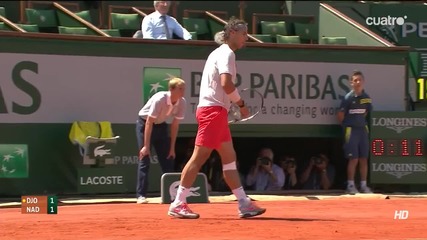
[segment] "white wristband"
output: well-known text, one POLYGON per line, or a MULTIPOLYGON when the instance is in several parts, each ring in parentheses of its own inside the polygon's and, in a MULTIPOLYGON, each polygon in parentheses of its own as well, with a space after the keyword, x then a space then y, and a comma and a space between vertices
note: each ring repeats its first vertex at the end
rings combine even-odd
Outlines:
POLYGON ((228 94, 229 98, 233 103, 237 103, 241 98, 237 89, 237 87, 232 93, 228 94))

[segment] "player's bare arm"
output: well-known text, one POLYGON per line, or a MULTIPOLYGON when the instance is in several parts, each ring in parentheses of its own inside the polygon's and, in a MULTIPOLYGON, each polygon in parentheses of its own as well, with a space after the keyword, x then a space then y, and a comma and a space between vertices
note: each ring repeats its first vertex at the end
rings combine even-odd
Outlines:
MULTIPOLYGON (((224 90, 226 94, 230 94, 236 90, 236 88, 233 82, 232 81, 232 77, 231 75, 227 73, 224 73, 220 75, 221 85, 224 90)), ((236 102, 236 103, 238 106, 242 106, 243 104, 243 100, 241 99, 236 102)))
MULTIPOLYGON (((233 94, 233 92, 237 90, 232 81, 232 79, 231 75, 227 73, 224 73, 220 75, 221 85, 227 95, 233 94)), ((240 108, 240 112, 243 118, 244 118, 249 116, 249 111, 247 107, 246 107, 242 98, 241 98, 237 101, 232 101, 235 102, 240 108)))

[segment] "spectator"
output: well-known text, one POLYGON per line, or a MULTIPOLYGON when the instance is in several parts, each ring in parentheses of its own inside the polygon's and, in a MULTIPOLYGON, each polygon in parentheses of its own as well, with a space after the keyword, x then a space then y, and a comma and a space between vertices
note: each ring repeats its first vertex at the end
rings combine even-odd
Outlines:
POLYGON ((283 156, 280 161, 280 165, 283 170, 285 175, 285 179, 283 187, 283 189, 287 190, 296 188, 298 182, 296 173, 297 165, 297 164, 294 157, 288 156, 283 156))
POLYGON ((173 39, 174 34, 175 35, 180 38, 186 40, 192 40, 192 35, 184 28, 178 22, 176 19, 168 15, 167 14, 169 10, 171 3, 170 1, 154 1, 155 12, 148 15, 143 19, 141 27, 142 35, 144 39, 173 39))
POLYGON ((263 148, 260 152, 257 159, 255 165, 251 169, 247 176, 246 181, 247 186, 252 188, 257 191, 270 191, 281 190, 284 184, 285 176, 282 168, 273 162, 274 156, 272 149, 268 148, 263 148))
POLYGON ((300 182, 304 190, 305 189, 319 189, 328 190, 332 185, 335 175, 335 168, 329 163, 329 159, 325 154, 321 154, 316 156, 311 157, 308 166, 304 171, 301 176, 300 182))

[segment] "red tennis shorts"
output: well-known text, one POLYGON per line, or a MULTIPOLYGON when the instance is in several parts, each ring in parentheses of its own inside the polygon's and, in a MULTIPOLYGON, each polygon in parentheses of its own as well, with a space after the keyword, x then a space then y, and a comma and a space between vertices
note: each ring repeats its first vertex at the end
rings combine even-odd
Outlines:
POLYGON ((218 149, 223 142, 228 142, 232 140, 230 130, 228 124, 228 114, 226 109, 220 106, 209 106, 205 107, 201 107, 197 108, 196 113, 196 117, 198 124, 198 129, 195 144, 199 146, 207 147, 213 149, 218 149))

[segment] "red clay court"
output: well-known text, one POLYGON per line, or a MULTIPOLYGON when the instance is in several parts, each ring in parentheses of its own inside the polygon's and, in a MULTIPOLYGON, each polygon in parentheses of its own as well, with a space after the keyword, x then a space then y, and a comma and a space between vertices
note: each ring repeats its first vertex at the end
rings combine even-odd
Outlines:
POLYGON ((351 197, 352 198, 333 198, 321 200, 314 200, 256 201, 259 205, 267 208, 267 212, 263 215, 250 219, 238 219, 237 214, 237 203, 233 201, 198 204, 190 204, 192 210, 201 214, 201 218, 196 220, 171 219, 167 214, 168 204, 149 204, 139 205, 132 203, 70 205, 59 205, 57 215, 49 215, 37 214, 31 215, 21 214, 20 208, 0 208, 0 239, 29 239, 33 240, 62 239, 153 239, 178 239, 182 240, 203 239, 215 240, 228 239, 232 240, 271 239, 400 239, 427 239, 427 198, 403 198, 379 199, 351 197), (396 210, 407 210, 409 214, 407 219, 398 220, 394 218, 396 210))

